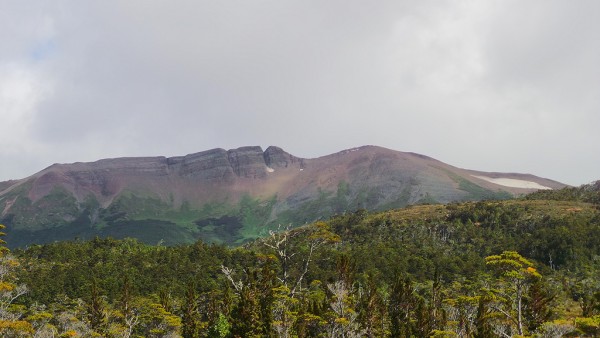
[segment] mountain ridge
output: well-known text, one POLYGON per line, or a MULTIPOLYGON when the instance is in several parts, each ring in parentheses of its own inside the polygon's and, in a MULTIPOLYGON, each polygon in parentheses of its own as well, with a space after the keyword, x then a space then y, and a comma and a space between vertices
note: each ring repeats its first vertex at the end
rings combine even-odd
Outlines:
POLYGON ((172 239, 171 245, 179 241, 189 242, 199 238, 214 242, 239 243, 254 238, 279 223, 298 225, 335 214, 358 209, 381 210, 421 203, 444 203, 456 201, 491 199, 504 199, 534 191, 538 187, 554 189, 565 187, 562 183, 528 174, 494 173, 458 168, 422 154, 397 151, 370 145, 343 150, 336 153, 309 159, 295 156, 276 146, 271 146, 264 150, 258 146, 247 146, 228 150, 217 148, 181 156, 128 157, 104 159, 92 162, 77 162, 69 164, 54 164, 24 179, 0 183, 0 221, 8 225, 8 233, 31 237, 33 242, 41 240, 39 231, 53 231, 79 234, 84 238, 93 235, 136 236, 139 231, 160 225, 159 233, 171 236, 169 229, 185 232, 182 239, 172 239))

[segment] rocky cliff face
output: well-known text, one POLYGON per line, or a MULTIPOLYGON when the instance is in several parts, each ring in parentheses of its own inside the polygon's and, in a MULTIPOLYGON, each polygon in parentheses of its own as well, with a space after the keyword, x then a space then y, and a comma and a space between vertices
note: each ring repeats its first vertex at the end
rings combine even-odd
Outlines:
MULTIPOLYGON (((26 180, 32 186, 27 195, 34 201, 47 195, 57 186, 64 188, 73 194, 80 201, 84 200, 88 195, 92 195, 102 201, 109 201, 131 187, 135 190, 150 190, 157 189, 172 190, 185 181, 188 188, 197 190, 211 186, 219 190, 250 180, 263 180, 267 178, 267 174, 274 171, 271 166, 281 169, 302 164, 304 160, 295 157, 276 147, 269 147, 265 152, 259 147, 243 147, 229 150, 215 149, 178 157, 152 157, 105 159, 90 163, 55 164, 26 180)), ((7 182, 5 190, 12 185, 7 182)))
POLYGON ((417 203, 442 203, 453 201, 505 198, 534 190, 526 187, 537 186, 551 188, 564 187, 560 183, 530 175, 485 173, 460 169, 419 154, 399 152, 372 146, 361 147, 314 159, 305 159, 294 156, 277 147, 271 146, 264 151, 258 146, 227 150, 214 149, 184 156, 105 159, 90 163, 55 164, 26 179, 0 183, 0 221, 8 225, 12 244, 19 245, 48 240, 96 236, 137 237, 151 243, 164 238, 168 243, 189 242, 200 238, 208 241, 238 243, 258 236, 277 224, 300 224, 320 218, 361 208, 380 209, 399 207, 417 203))
POLYGON ((295 167, 299 169, 304 169, 304 159, 299 158, 292 155, 286 152, 282 149, 274 146, 269 146, 266 150, 263 155, 265 163, 268 167, 273 169, 278 168, 282 168, 295 167))

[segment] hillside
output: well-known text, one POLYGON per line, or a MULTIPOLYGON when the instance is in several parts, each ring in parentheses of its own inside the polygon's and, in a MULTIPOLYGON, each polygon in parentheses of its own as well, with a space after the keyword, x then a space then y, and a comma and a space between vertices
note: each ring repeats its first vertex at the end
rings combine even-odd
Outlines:
POLYGON ((229 150, 215 149, 179 157, 152 157, 105 159, 90 163, 55 164, 25 179, 0 184, 0 222, 7 224, 8 242, 15 246, 74 238, 90 238, 95 236, 134 237, 148 243, 190 243, 200 238, 208 242, 239 243, 258 237, 279 224, 300 225, 333 215, 359 209, 384 210, 416 204, 491 199, 504 199, 541 189, 562 188, 564 184, 526 174, 489 173, 457 168, 423 155, 370 146, 360 147, 313 159, 306 159, 294 156, 273 145, 264 151, 259 147, 245 147, 229 150))
POLYGON ((566 189, 546 194, 553 199, 542 199, 534 194, 521 199, 412 206, 380 212, 357 211, 269 236, 237 248, 202 243, 169 247, 144 245, 134 240, 101 239, 61 242, 14 251, 24 268, 18 273, 19 281, 29 287, 30 292, 19 299, 19 309, 29 308, 27 319, 34 325, 42 318, 59 328, 66 313, 78 332, 91 329, 121 331, 128 325, 126 308, 131 307, 140 320, 132 326, 137 334, 145 336, 150 329, 178 332, 200 331, 200 337, 216 337, 210 329, 220 325, 231 329, 231 336, 272 336, 284 329, 299 337, 321 337, 335 329, 364 337, 596 337, 600 332, 600 285, 597 277, 600 272, 600 205, 582 201, 600 193, 591 186, 583 186, 588 195, 562 200, 566 189), (94 326, 90 309, 99 297, 109 317, 94 326))

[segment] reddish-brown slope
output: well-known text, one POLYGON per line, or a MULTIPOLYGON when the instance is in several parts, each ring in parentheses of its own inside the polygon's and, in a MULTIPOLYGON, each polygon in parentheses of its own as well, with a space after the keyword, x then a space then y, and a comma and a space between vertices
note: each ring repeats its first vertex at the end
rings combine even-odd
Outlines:
POLYGON ((176 207, 185 201, 196 207, 210 201, 229 199, 234 201, 244 194, 266 198, 277 194, 279 202, 286 202, 290 208, 295 202, 307 200, 317 195, 319 190, 335 192, 341 181, 349 184, 354 191, 368 190, 384 204, 397 198, 400 193, 408 194, 410 203, 418 202, 426 195, 441 203, 468 198, 470 193, 461 189, 460 182, 464 180, 491 191, 505 191, 514 194, 522 194, 533 190, 500 185, 475 177, 508 178, 533 182, 552 188, 561 188, 563 184, 531 175, 515 174, 487 173, 457 168, 423 155, 396 151, 374 146, 364 146, 313 159, 302 159, 289 154, 277 147, 269 147, 265 152, 259 147, 244 147, 231 150, 215 149, 179 157, 152 157, 107 159, 89 163, 55 164, 28 178, 2 187, 0 198, 19 186, 23 186, 32 202, 40 199, 58 186, 70 192, 81 202, 91 194, 104 206, 109 205, 114 198, 124 193, 130 193, 144 197, 157 197, 165 201, 170 201, 176 207))

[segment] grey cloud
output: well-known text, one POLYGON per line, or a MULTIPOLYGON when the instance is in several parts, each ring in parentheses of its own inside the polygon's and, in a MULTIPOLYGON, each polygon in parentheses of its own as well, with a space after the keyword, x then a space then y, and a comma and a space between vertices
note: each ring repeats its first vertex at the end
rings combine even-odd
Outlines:
MULTIPOLYGON (((0 39, 11 51, 0 51, 0 71, 15 64, 31 75, 28 81, 41 89, 32 92, 33 109, 15 108, 12 116, 29 116, 27 127, 20 131, 20 145, 26 152, 18 157, 0 149, 0 160, 23 164, 23 170, 0 168, 0 179, 19 178, 51 163, 92 160, 103 157, 147 155, 178 155, 216 147, 230 148, 245 145, 278 145, 299 156, 312 157, 363 144, 376 144, 394 149, 424 153, 457 166, 485 170, 529 172, 577 185, 600 177, 600 163, 589 154, 599 153, 600 141, 596 126, 600 125, 598 94, 600 87, 598 65, 600 28, 594 17, 599 8, 595 1, 571 3, 556 1, 521 2, 383 1, 367 3, 359 1, 159 2, 138 1, 62 2, 32 6, 16 1, 0 5, 0 39)), ((7 147, 17 145, 0 137, 7 147)))

